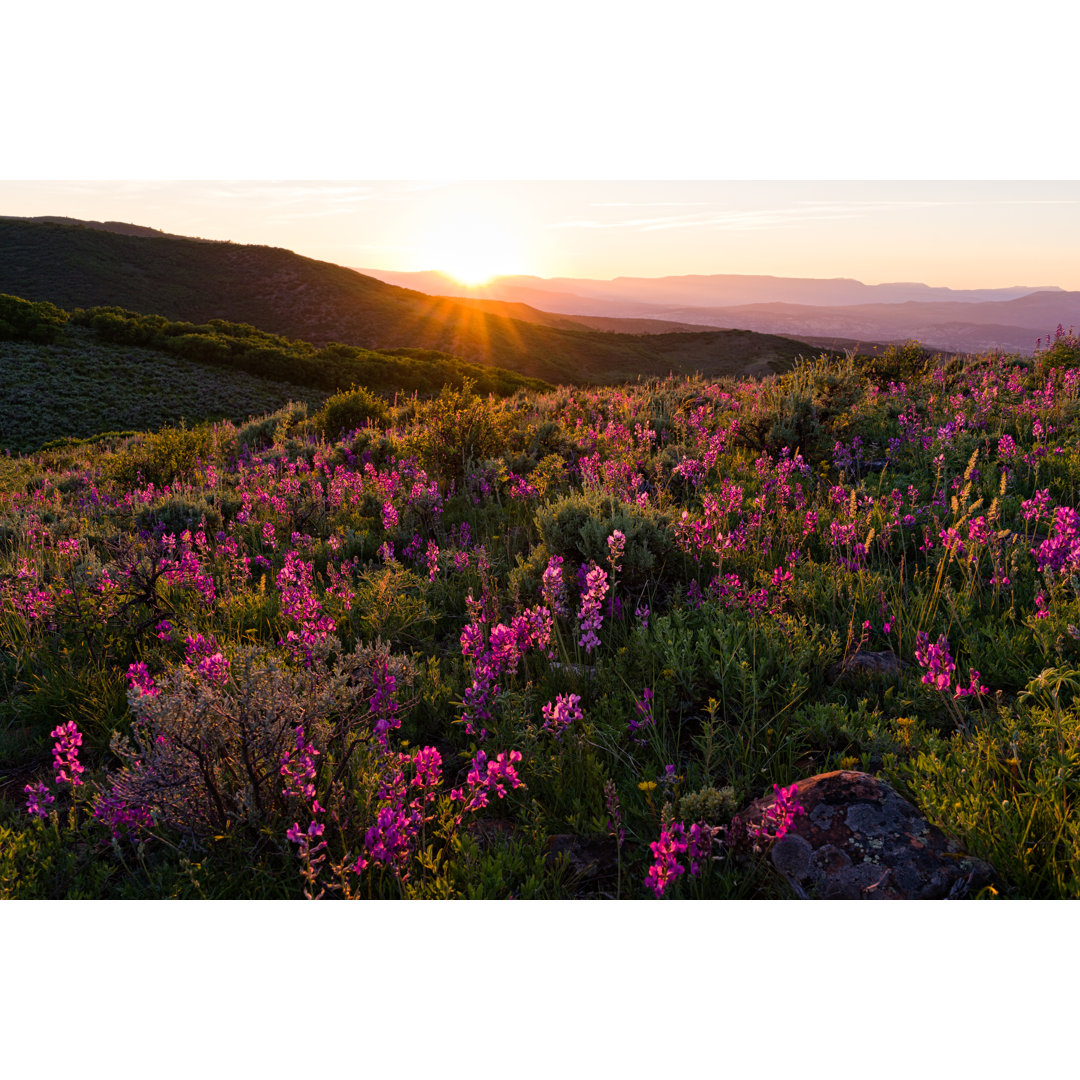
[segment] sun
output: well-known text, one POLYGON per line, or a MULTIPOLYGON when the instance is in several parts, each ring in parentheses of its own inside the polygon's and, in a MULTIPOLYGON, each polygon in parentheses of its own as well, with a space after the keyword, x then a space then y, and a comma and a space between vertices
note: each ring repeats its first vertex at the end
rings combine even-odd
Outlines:
POLYGON ((462 217, 435 227, 424 239, 425 263, 427 268, 441 271, 467 287, 483 286, 496 276, 515 272, 520 259, 513 236, 492 222, 473 217, 462 217))

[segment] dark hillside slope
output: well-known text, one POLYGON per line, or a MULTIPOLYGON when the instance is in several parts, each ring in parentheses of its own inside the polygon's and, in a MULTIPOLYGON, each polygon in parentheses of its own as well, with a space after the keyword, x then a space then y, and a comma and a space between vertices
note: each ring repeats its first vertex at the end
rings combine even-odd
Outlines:
POLYGON ((440 350, 476 363, 503 367, 552 382, 612 382, 637 376, 697 371, 716 376, 787 368, 796 357, 818 351, 784 337, 717 331, 698 333, 624 335, 537 325, 471 308, 456 301, 401 289, 337 265, 306 258, 284 249, 160 235, 126 235, 102 229, 13 218, 0 218, 0 292, 50 302, 65 308, 112 306, 198 323, 220 318, 323 345, 333 340, 376 350, 401 347, 440 350))

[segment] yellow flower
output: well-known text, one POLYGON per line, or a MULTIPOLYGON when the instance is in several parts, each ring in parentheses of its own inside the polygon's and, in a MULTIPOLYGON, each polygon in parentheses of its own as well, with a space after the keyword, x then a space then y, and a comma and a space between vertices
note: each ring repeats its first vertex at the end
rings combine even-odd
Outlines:
POLYGON ((650 792, 656 789, 657 785, 655 781, 643 781, 638 784, 639 791, 650 792))

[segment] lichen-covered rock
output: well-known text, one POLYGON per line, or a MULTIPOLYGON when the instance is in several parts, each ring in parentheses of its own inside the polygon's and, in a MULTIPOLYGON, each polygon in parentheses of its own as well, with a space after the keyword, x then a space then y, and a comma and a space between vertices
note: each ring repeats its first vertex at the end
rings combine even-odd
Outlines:
POLYGON ((896 678, 904 667, 909 666, 891 651, 874 652, 860 651, 845 659, 832 664, 826 671, 826 679, 830 682, 844 681, 855 675, 868 675, 892 678, 896 678))
MULTIPOLYGON (((772 845, 770 856, 775 866, 800 897, 814 899, 944 899, 970 896, 997 880, 992 866, 965 853, 885 781, 862 772, 841 770, 799 781, 796 799, 806 812, 797 816, 786 835, 772 845)), ((755 801, 742 816, 749 826, 758 824, 775 797, 770 795, 755 801)))

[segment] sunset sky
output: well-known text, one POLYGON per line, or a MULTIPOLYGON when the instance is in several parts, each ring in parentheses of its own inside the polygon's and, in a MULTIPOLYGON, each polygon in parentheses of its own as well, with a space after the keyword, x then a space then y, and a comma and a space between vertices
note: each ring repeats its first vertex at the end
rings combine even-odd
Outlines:
POLYGON ((963 288, 1051 285, 1080 290, 1080 143, 1071 135, 1076 68, 1058 46, 1080 33, 1080 8, 1044 0, 1013 4, 910 0, 901 9, 854 0, 774 0, 768 6, 673 0, 662 6, 618 0, 550 0, 540 8, 497 0, 420 1, 399 5, 312 0, 302 8, 271 0, 254 10, 238 0, 188 0, 183 15, 136 0, 44 0, 6 13, 11 48, 0 66, 0 93, 21 106, 7 110, 0 166, 0 214, 124 220, 186 235, 278 246, 344 265, 391 270, 442 270, 475 278, 498 272, 597 277, 732 273, 855 278, 869 284, 903 280, 963 288))
POLYGON ((730 180, 726 181, 308 182, 0 181, 0 213, 19 216, 52 215, 131 222, 179 234, 284 247, 304 255, 349 266, 389 270, 442 270, 469 281, 503 273, 600 278, 722 273, 855 278, 869 284, 910 280, 958 288, 1055 285, 1080 291, 1080 181, 894 181, 730 180))

